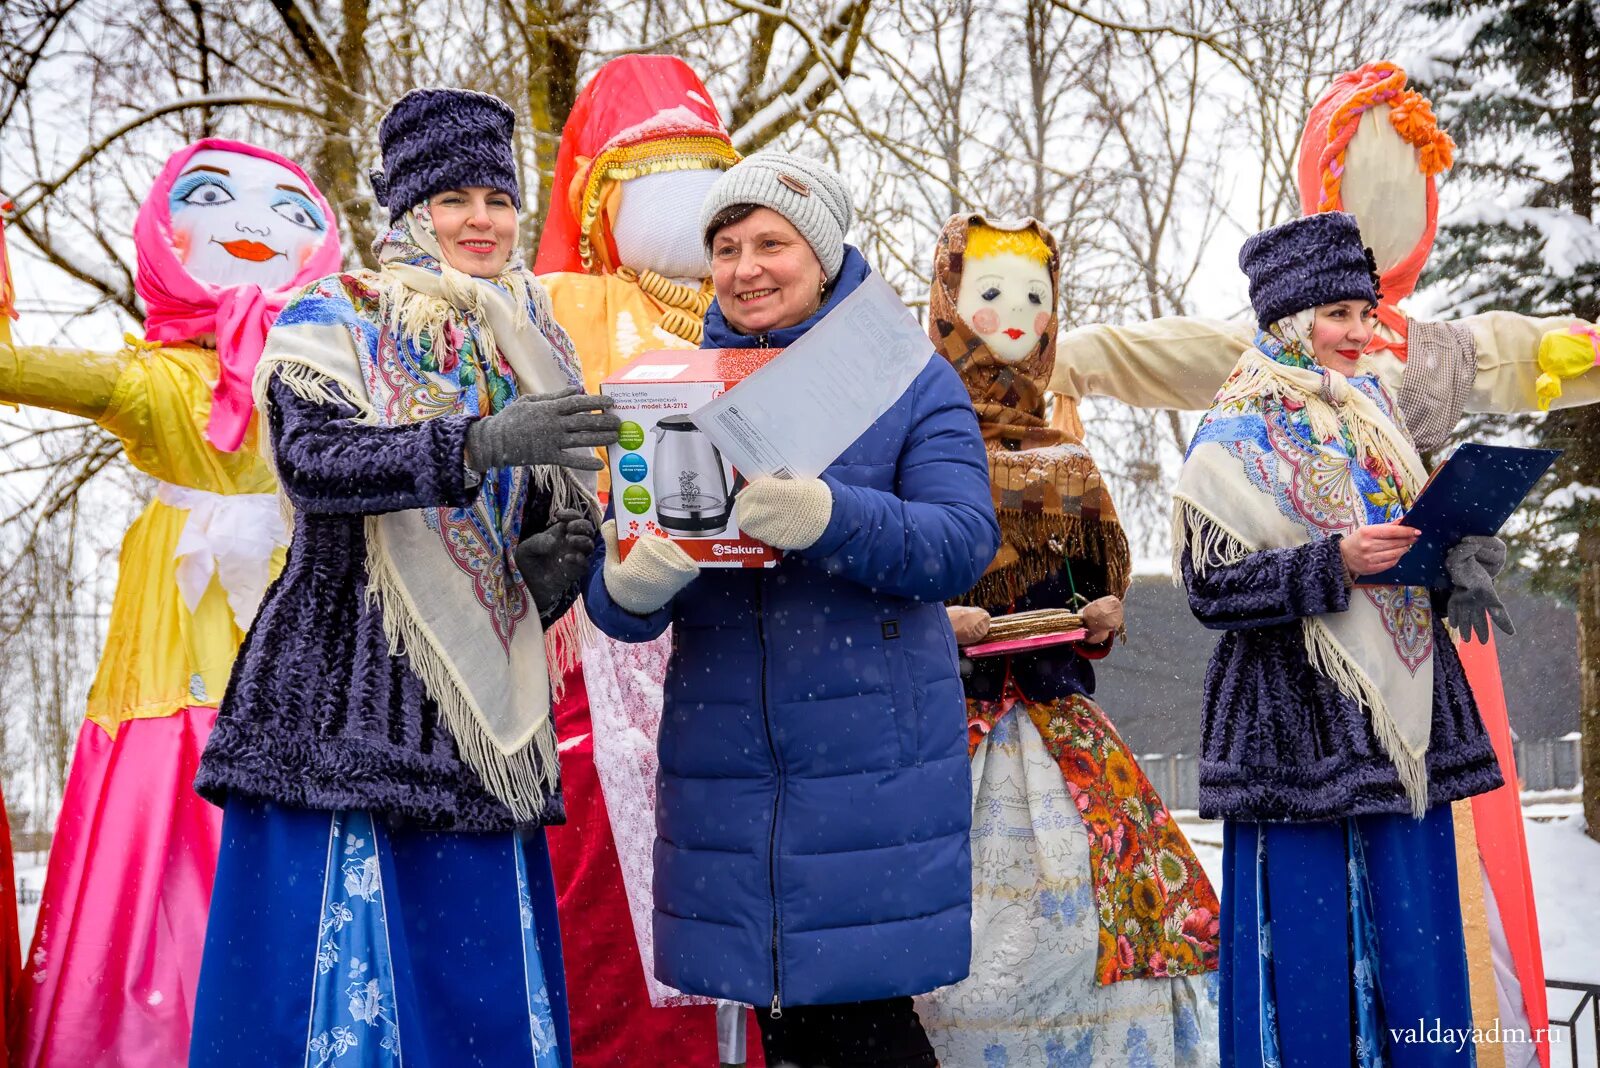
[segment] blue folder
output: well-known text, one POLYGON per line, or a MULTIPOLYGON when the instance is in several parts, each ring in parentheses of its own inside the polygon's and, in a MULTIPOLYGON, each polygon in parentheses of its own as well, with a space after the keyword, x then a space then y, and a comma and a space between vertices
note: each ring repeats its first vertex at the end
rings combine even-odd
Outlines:
POLYGON ((1433 474, 1401 522, 1422 532, 1420 537, 1393 568, 1360 579, 1358 585, 1413 585, 1446 590, 1451 584, 1445 569, 1445 552, 1465 536, 1495 536, 1562 451, 1469 443, 1461 445, 1433 474))

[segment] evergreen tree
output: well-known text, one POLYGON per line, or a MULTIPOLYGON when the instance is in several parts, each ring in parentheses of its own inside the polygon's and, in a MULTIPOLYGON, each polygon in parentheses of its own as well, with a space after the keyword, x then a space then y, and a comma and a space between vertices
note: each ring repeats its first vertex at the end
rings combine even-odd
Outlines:
MULTIPOLYGON (((1425 283, 1443 283, 1461 313, 1501 309, 1536 315, 1575 315, 1594 322, 1600 311, 1600 252, 1592 222, 1600 209, 1600 160, 1595 151, 1600 83, 1600 6, 1588 0, 1429 0, 1414 6, 1420 16, 1464 37, 1428 67, 1425 88, 1437 104, 1442 124, 1458 143, 1456 172, 1499 192, 1498 206, 1471 209, 1443 222, 1425 283)), ((1578 612, 1585 813, 1590 836, 1600 840, 1600 405, 1511 420, 1478 421, 1471 434, 1508 429, 1540 445, 1566 450, 1543 486, 1537 522, 1518 545, 1534 562, 1533 585, 1575 604, 1578 612)))

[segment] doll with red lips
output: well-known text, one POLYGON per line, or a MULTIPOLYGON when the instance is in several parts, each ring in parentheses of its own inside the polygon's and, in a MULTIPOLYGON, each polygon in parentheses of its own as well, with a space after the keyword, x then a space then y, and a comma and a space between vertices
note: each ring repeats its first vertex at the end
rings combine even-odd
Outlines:
POLYGON ((26 1013, 8 1063, 63 1068, 92 1064, 167 1065, 187 1062, 199 966, 219 847, 221 811, 196 796, 192 783, 239 646, 267 586, 284 560, 285 533, 272 470, 258 451, 259 429, 248 385, 269 326, 295 289, 337 268, 341 255, 336 220, 325 198, 302 169, 281 155, 239 142, 207 138, 171 155, 135 219, 136 289, 147 311, 143 332, 115 354, 0 343, 0 400, 86 417, 120 440, 129 463, 155 481, 155 495, 124 536, 104 649, 88 698, 56 826, 34 939, 26 958, 26 1013))
POLYGON ((178 259, 188 271, 215 284, 251 284, 266 290, 283 289, 299 272, 327 235, 330 220, 307 181, 272 160, 219 149, 197 151, 185 165, 168 194, 171 241, 178 259))
POLYGON ((1082 641, 963 661, 973 794, 972 963, 968 979, 919 998, 916 1008, 943 1065, 1035 1064, 1040 1050, 1072 1050, 1082 1064, 1126 1064, 1137 1045, 1148 1050, 1148 1065, 1195 1067, 1216 1061, 1216 1022, 1206 990, 1218 965, 1217 897, 1186 839, 1095 699, 1094 661, 1111 654, 1130 574, 1129 549, 1111 497, 1080 432, 1046 418, 1044 388, 1054 363, 1060 261, 1055 239, 1037 220, 1000 221, 975 214, 952 217, 939 238, 929 316, 931 337, 961 375, 978 417, 988 455, 992 500, 1003 537, 998 555, 974 588, 947 608, 959 647, 982 642, 993 614, 1052 609, 1080 612, 1086 632, 1082 641))

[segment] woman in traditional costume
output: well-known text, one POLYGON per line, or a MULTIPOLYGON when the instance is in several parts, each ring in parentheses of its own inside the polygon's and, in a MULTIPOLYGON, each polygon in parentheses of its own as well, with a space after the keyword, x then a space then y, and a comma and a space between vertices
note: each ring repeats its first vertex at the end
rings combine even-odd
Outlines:
MULTIPOLYGON (((1301 213, 1343 210, 1355 216, 1380 272, 1379 303, 1368 348, 1370 367, 1398 403, 1415 447, 1424 454, 1446 444, 1464 412, 1517 413, 1600 402, 1600 373, 1595 373, 1594 325, 1566 317, 1539 317, 1492 309, 1440 323, 1413 317, 1405 307, 1433 251, 1439 219, 1438 180, 1453 163, 1454 142, 1437 124, 1430 102, 1407 84, 1406 72, 1394 62, 1376 61, 1337 75, 1309 112, 1300 142, 1296 172, 1301 213)), ((1477 1025, 1486 1032, 1496 1025, 1531 1036, 1527 1043, 1504 1043, 1509 1064, 1550 1058, 1544 972, 1511 732, 1493 635, 1457 647, 1486 727, 1496 747, 1507 786, 1464 802, 1456 814, 1460 867, 1482 877, 1461 881, 1477 1025)), ((1256 331, 1249 321, 1169 316, 1143 323, 1082 325, 1064 333, 1052 389, 1069 396, 1106 395, 1136 406, 1205 410, 1256 331)))
POLYGON ((254 381, 270 434, 270 454, 294 517, 290 558, 247 637, 195 786, 224 807, 222 850, 202 972, 191 1065, 568 1065, 570 1060, 555 904, 543 826, 562 819, 550 699, 561 665, 547 661, 547 633, 573 599, 593 534, 593 500, 571 472, 599 467, 590 449, 614 440, 617 422, 599 399, 581 395, 581 370, 537 283, 515 253, 519 202, 510 107, 493 96, 431 88, 402 97, 379 125, 385 170, 373 182, 392 224, 375 249, 381 267, 331 276, 309 286, 279 318, 254 381))
MULTIPOLYGON (((1224 632, 1206 675, 1200 777, 1201 815, 1225 820, 1220 1033, 1223 1065, 1435 1065, 1471 1062, 1472 1047, 1404 1038, 1418 1018, 1470 1037, 1472 1022, 1450 802, 1501 786, 1499 766, 1436 601, 1423 586, 1356 584, 1398 563, 1418 534, 1399 523, 1427 478, 1398 407, 1365 354, 1379 297, 1375 263, 1350 215, 1331 211, 1296 220, 1252 237, 1240 251, 1260 329, 1194 436, 1175 491, 1174 552, 1197 619, 1224 632)), ((1465 630, 1497 610, 1490 579, 1505 551, 1495 539, 1466 539, 1451 552, 1450 622, 1465 630)))
MULTIPOLYGON (((993 614, 1054 611, 1083 617, 1083 641, 963 661, 973 785, 973 970, 967 980, 919 999, 918 1008, 942 1063, 1024 1067, 1064 1061, 1081 1065, 1205 1065, 1216 1061, 1214 991, 1207 988, 1217 963, 1218 901, 1191 848, 1094 697, 1093 661, 1106 656, 1119 629, 1130 570, 1127 542, 1103 479, 1079 435, 1051 426, 1043 401, 1055 354, 1060 262, 1054 237, 1036 220, 997 222, 969 213, 948 221, 936 249, 929 326, 938 351, 957 368, 978 413, 989 456, 991 490, 1002 533, 1001 551, 981 581, 949 610, 962 646, 985 641, 993 614)), ((1060 617, 1044 629, 1067 630, 1060 617)))
POLYGON ((0 347, 0 399, 90 418, 121 441, 129 463, 156 480, 154 497, 125 535, 104 652, 92 684, 54 838, 26 980, 27 1015, 12 1057, 17 1065, 164 1065, 185 1062, 220 835, 220 813, 195 795, 191 785, 241 640, 281 559, 288 534, 278 513, 273 475, 260 454, 250 384, 269 327, 294 290, 340 266, 337 223, 325 198, 300 167, 276 153, 235 141, 206 138, 168 158, 135 220, 136 289, 147 310, 144 334, 115 355, 34 346, 0 347))

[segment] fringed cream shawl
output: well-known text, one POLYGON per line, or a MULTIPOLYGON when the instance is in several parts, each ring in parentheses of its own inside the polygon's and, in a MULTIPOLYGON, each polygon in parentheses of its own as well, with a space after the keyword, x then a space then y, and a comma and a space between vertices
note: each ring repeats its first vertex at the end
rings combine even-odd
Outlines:
MULTIPOLYGON (((554 507, 594 507, 593 499, 564 468, 490 470, 471 507, 414 509, 365 517, 367 593, 379 603, 392 654, 404 653, 437 705, 462 757, 519 820, 534 820, 558 781, 556 742, 551 713, 552 685, 575 660, 579 644, 574 634, 549 642, 513 560, 523 506, 534 486, 550 491, 554 507)), ((425 208, 417 208, 378 243, 380 270, 351 272, 316 284, 342 300, 317 302, 347 310, 344 318, 299 316, 291 305, 270 334, 254 380, 255 403, 266 411, 268 386, 273 377, 308 401, 354 406, 361 424, 396 427, 448 415, 489 415, 523 393, 543 393, 583 383, 568 341, 550 317, 542 289, 520 262, 492 281, 471 278, 443 263, 425 208)))
MULTIPOLYGON (((1254 551, 1288 548, 1367 525, 1399 520, 1425 482, 1424 466, 1405 433, 1395 403, 1374 376, 1349 378, 1309 363, 1290 330, 1259 336, 1256 348, 1245 352, 1195 434, 1175 490, 1173 543, 1176 564, 1187 549, 1196 573, 1236 563, 1254 551)), ((1427 798, 1426 761, 1433 701, 1433 628, 1429 594, 1423 587, 1358 587, 1351 593, 1348 610, 1303 619, 1305 645, 1312 665, 1369 714, 1377 739, 1395 766, 1416 815, 1423 814, 1427 798)))

